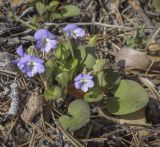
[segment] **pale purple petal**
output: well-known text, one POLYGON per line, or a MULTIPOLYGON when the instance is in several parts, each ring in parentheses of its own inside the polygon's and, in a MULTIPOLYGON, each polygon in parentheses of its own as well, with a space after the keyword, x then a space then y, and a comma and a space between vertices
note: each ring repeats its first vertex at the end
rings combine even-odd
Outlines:
POLYGON ((16 50, 16 52, 19 56, 23 56, 24 54, 24 52, 21 44, 16 50))
POLYGON ((21 58, 20 58, 19 62, 20 64, 24 64, 28 62, 30 59, 31 61, 31 56, 29 55, 27 55, 25 56, 21 58))
POLYGON ((29 71, 26 73, 29 77, 32 77, 36 74, 32 71, 29 71))
POLYGON ((87 81, 86 86, 90 88, 94 87, 94 82, 92 80, 88 80, 88 83, 87 81))
POLYGON ((88 74, 83 74, 83 78, 86 79, 90 80, 93 79, 93 76, 92 76, 88 74))
POLYGON ((66 26, 66 28, 65 26, 63 30, 66 32, 71 32, 71 31, 76 29, 77 28, 79 27, 75 24, 70 24, 66 26))
POLYGON ((46 70, 45 69, 43 65, 38 63, 37 67, 37 71, 38 73, 42 73, 46 70))
POLYGON ((57 46, 57 41, 55 40, 46 39, 47 42, 45 46, 44 50, 46 53, 50 51, 51 49, 55 49, 57 46))
POLYGON ((41 29, 37 31, 36 31, 34 35, 34 38, 37 40, 41 40, 45 38, 54 39, 55 39, 55 35, 52 34, 52 33, 45 29, 41 29))
POLYGON ((64 30, 63 28, 64 32, 66 32, 66 33, 68 37, 72 37, 72 34, 73 30, 74 30, 79 27, 75 24, 71 24, 67 25, 65 28, 64 26, 64 30))
POLYGON ((75 84, 74 84, 76 88, 77 89, 81 89, 82 83, 80 82, 75 82, 75 84))
POLYGON ((79 37, 81 37, 85 36, 85 30, 81 28, 76 28, 78 29, 73 30, 72 35, 75 39, 79 37))
POLYGON ((43 44, 43 39, 39 39, 36 44, 35 47, 38 49, 45 48, 45 44, 43 44))
POLYGON ((79 74, 74 80, 74 81, 78 81, 82 79, 83 78, 83 74, 79 74))
POLYGON ((81 89, 83 92, 87 92, 88 90, 88 86, 85 84, 84 83, 81 87, 81 89))
POLYGON ((32 56, 31 60, 32 60, 38 63, 42 63, 40 64, 44 63, 44 60, 34 56, 32 56))

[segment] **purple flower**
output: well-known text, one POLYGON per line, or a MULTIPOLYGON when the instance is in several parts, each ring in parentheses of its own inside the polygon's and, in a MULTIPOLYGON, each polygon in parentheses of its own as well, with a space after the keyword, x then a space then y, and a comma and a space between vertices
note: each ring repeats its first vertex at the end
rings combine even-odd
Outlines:
POLYGON ((15 65, 16 63, 18 67, 18 64, 21 58, 26 55, 26 54, 23 49, 22 45, 18 46, 16 49, 16 53, 20 56, 22 57, 12 61, 15 65))
POLYGON ((87 92, 90 87, 91 89, 94 85, 94 83, 92 79, 93 79, 93 76, 92 76, 88 74, 79 74, 74 80, 76 89, 80 89, 84 92, 87 92))
POLYGON ((24 56, 24 52, 21 44, 20 46, 16 48, 16 53, 20 56, 24 56))
POLYGON ((32 55, 27 55, 23 50, 22 45, 20 46, 16 49, 17 54, 20 56, 21 56, 21 57, 13 61, 13 63, 15 63, 22 72, 27 74, 30 77, 32 77, 38 73, 43 73, 45 70, 43 63, 44 63, 44 60, 41 59, 32 55))
POLYGON ((18 67, 22 72, 27 74, 29 77, 32 77, 35 76, 38 72, 39 74, 44 72, 45 70, 43 63, 44 63, 44 60, 41 59, 32 55, 26 55, 20 59, 17 65, 18 65, 18 67))
POLYGON ((70 24, 65 27, 64 28, 63 30, 65 30, 63 31, 67 33, 67 36, 72 37, 75 39, 79 37, 83 37, 85 34, 85 30, 84 29, 79 27, 75 24, 70 24))
POLYGON ((57 46, 57 42, 55 38, 55 34, 54 36, 52 33, 45 29, 41 29, 37 31, 36 31, 34 35, 34 37, 37 41, 36 46, 36 48, 41 50, 42 51, 46 52, 46 53, 50 51, 51 49, 55 49, 57 46))

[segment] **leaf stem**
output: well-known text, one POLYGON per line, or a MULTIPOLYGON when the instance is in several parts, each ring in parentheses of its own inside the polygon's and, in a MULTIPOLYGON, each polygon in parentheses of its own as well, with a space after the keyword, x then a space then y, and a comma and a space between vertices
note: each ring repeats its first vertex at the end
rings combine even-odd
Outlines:
POLYGON ((48 88, 48 86, 47 81, 44 75, 45 74, 38 74, 40 75, 40 79, 44 82, 43 83, 46 91, 48 88))

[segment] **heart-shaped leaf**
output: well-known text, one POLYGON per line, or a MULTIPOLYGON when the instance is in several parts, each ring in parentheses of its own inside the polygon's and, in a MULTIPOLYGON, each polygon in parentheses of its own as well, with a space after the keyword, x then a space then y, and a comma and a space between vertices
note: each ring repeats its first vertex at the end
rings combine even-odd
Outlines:
POLYGON ((97 38, 95 35, 94 37, 92 37, 89 41, 87 45, 88 47, 92 47, 96 46, 97 38))
POLYGON ((56 49, 55 54, 54 54, 56 58, 61 60, 65 60, 69 57, 70 53, 70 49, 68 43, 64 42, 65 43, 59 43, 57 48, 56 49))
POLYGON ((71 80, 74 72, 75 71, 78 64, 78 60, 75 58, 73 59, 71 59, 67 61, 62 65, 58 66, 58 72, 61 72, 59 73, 64 72, 69 72, 69 80, 71 80))
POLYGON ((88 91, 90 92, 88 92, 84 95, 84 99, 88 102, 97 102, 103 99, 104 95, 102 91, 101 89, 100 91, 100 89, 96 87, 97 88, 93 88, 88 91))
POLYGON ((57 12, 51 14, 51 19, 63 19, 62 15, 59 13, 55 13, 57 12))
POLYGON ((54 12, 58 6, 59 5, 59 1, 53 0, 55 1, 52 1, 49 3, 48 10, 54 12))
POLYGON ((63 19, 71 17, 75 17, 80 15, 80 9, 77 7, 73 5, 66 5, 64 6, 59 8, 57 12, 56 10, 56 13, 52 13, 51 16, 52 18, 57 19, 63 19))
POLYGON ((106 69, 108 70, 105 70, 105 74, 106 74, 105 80, 107 83, 107 88, 110 89, 116 88, 119 84, 121 79, 120 73, 118 71, 110 69, 106 69))
POLYGON ((78 61, 75 57, 75 59, 72 59, 68 61, 63 65, 61 65, 59 66, 59 70, 63 72, 63 71, 66 72, 70 71, 75 69, 78 63, 78 61))
POLYGON ((57 86, 53 86, 51 87, 46 90, 45 89, 44 96, 47 101, 48 100, 55 100, 61 97, 62 93, 60 88, 57 86))
POLYGON ((58 74, 55 79, 64 87, 66 87, 68 83, 69 79, 69 72, 63 72, 59 74, 58 74))
POLYGON ((120 84, 118 88, 115 92, 115 96, 107 99, 107 108, 112 114, 119 115, 123 115, 128 114, 134 112, 135 112, 140 109, 147 105, 149 98, 147 93, 143 87, 138 83, 134 81, 130 80, 121 80, 120 84))
POLYGON ((43 15, 46 10, 45 5, 43 3, 39 2, 37 2, 36 5, 37 10, 40 15, 43 15))
POLYGON ((105 59, 98 59, 97 58, 96 63, 93 67, 94 74, 95 73, 97 73, 103 71, 105 66, 106 66, 106 64, 107 60, 105 59))
POLYGON ((73 17, 81 15, 80 14, 80 9, 74 5, 66 5, 61 9, 60 13, 61 12, 63 18, 73 17))
POLYGON ((75 131, 79 129, 88 123, 90 119, 90 108, 87 102, 83 100, 79 99, 78 100, 74 100, 70 105, 69 104, 68 111, 71 116, 72 117, 70 117, 66 115, 61 116, 59 119, 60 124, 61 124, 64 129, 70 131, 70 132, 75 131))
POLYGON ((84 46, 81 46, 76 50, 75 55, 79 62, 80 66, 80 68, 87 67, 88 69, 92 69, 94 64, 95 64, 96 58, 95 53, 95 49, 94 47, 92 48, 84 46))
POLYGON ((106 75, 103 70, 102 72, 98 73, 97 77, 98 79, 98 85, 101 87, 105 87, 107 84, 106 79, 106 75))

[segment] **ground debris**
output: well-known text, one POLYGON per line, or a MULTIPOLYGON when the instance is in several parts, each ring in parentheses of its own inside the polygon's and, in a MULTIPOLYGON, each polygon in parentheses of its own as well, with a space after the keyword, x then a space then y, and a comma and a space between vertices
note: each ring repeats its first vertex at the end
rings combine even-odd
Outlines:
MULTIPOLYGON (((79 146, 90 147, 100 147, 107 146, 111 147, 148 146, 159 146, 160 142, 159 140, 160 134, 159 128, 160 118, 160 106, 159 99, 160 75, 159 77, 160 61, 160 33, 155 33, 160 24, 160 15, 151 3, 155 0, 66 0, 62 0, 57 8, 60 9, 67 4, 72 4, 78 6, 81 10, 81 15, 78 17, 60 20, 51 19, 47 16, 39 15, 36 6, 37 1, 47 6, 51 2, 56 2, 49 0, 38 1, 28 0, 0 0, 0 80, 10 83, 0 85, 0 106, 2 115, 7 112, 14 112, 14 117, 10 117, 5 121, 0 121, 0 146, 10 147, 14 146, 23 147, 31 146, 39 147, 43 146, 47 147, 58 146, 73 147, 78 141, 79 146), (121 74, 122 78, 134 79, 140 82, 139 78, 144 77, 153 82, 155 88, 150 88, 150 86, 144 85, 150 97, 150 101, 147 107, 140 112, 140 114, 136 113, 131 116, 124 116, 116 117, 113 115, 105 116, 96 109, 97 105, 103 110, 103 105, 100 101, 98 104, 92 103, 90 105, 92 112, 91 117, 91 121, 81 129, 73 133, 65 132, 60 126, 58 119, 61 115, 66 114, 67 105, 75 97, 83 97, 84 93, 75 93, 73 86, 68 86, 69 98, 60 103, 51 101, 45 102, 42 94, 44 90, 44 86, 39 76, 32 78, 27 77, 23 73, 19 74, 12 61, 18 57, 16 53, 16 48, 22 44, 25 51, 27 51, 29 46, 33 45, 35 41, 33 33, 38 29, 45 28, 55 33, 58 39, 64 39, 63 28, 66 24, 77 23, 78 26, 85 28, 86 34, 85 39, 80 40, 84 44, 95 35, 97 36, 96 52, 99 59, 103 58, 107 59, 107 64, 106 68, 113 69, 118 68, 116 63, 120 58, 119 56, 122 51, 125 55, 132 52, 130 49, 134 49, 136 53, 140 51, 144 53, 142 56, 135 55, 129 56, 126 63, 129 64, 128 60, 132 62, 135 69, 128 68, 128 75, 121 70, 121 74), (20 83, 18 94, 18 99, 11 100, 16 92, 11 95, 12 90, 10 86, 14 80, 20 83), (150 63, 148 58, 155 63, 149 69, 150 63), (148 132, 140 137, 137 132, 148 132), (124 47, 130 48, 128 51, 124 50, 124 47), (21 107, 17 112, 17 106, 21 107), (40 88, 37 93, 34 91, 40 88), (136 68, 140 67, 144 69, 136 69, 136 68), (135 44, 136 47, 130 46, 135 44), (131 41, 136 40, 135 43, 131 41)), ((54 13, 50 11, 49 14, 54 13)))

